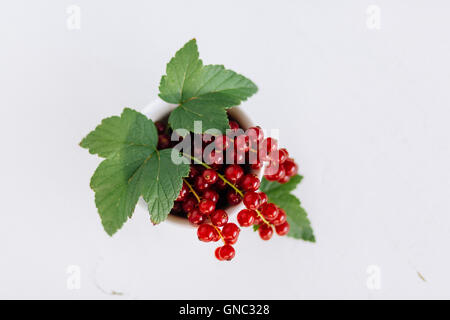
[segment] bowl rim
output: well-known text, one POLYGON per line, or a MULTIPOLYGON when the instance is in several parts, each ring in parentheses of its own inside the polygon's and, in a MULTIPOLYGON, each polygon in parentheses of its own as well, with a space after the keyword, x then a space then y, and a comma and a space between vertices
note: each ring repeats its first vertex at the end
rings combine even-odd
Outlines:
MULTIPOLYGON (((157 98, 149 103, 141 109, 141 113, 142 113, 153 121, 157 121, 162 119, 167 116, 168 113, 177 107, 177 105, 168 103, 159 98, 157 98)), ((239 106, 226 110, 241 125, 244 130, 254 126, 253 122, 246 112, 239 106)), ((185 218, 169 214, 167 220, 177 225, 190 228, 195 227, 185 218)), ((242 202, 239 205, 233 206, 224 209, 230 217, 237 214, 240 211, 246 208, 242 202)), ((251 173, 255 174, 261 181, 262 179, 264 170, 264 166, 257 170, 252 170, 251 173)), ((141 207, 144 207, 148 210, 147 204, 141 196, 137 204, 141 207)))

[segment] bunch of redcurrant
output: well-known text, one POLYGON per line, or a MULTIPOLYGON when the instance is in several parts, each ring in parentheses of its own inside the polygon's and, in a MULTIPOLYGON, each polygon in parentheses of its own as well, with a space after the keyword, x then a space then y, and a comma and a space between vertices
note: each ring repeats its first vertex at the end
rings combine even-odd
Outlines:
MULTIPOLYGON (((241 227, 257 226, 260 237, 264 240, 269 240, 275 231, 278 235, 283 236, 289 232, 289 225, 285 211, 272 203, 268 203, 267 195, 263 192, 258 192, 261 182, 252 171, 261 169, 266 162, 265 176, 267 180, 285 183, 297 173, 298 167, 294 160, 290 158, 286 149, 278 149, 277 141, 269 137, 264 139, 264 135, 261 127, 253 127, 244 132, 236 121, 230 121, 230 134, 215 137, 205 134, 201 135, 201 146, 193 145, 193 154, 186 155, 195 162, 191 165, 189 176, 185 178, 180 192, 174 204, 171 214, 186 217, 191 224, 198 226, 197 233, 199 240, 206 242, 216 242, 220 240, 224 243, 215 250, 215 255, 218 260, 230 260, 234 258, 235 252, 233 245, 237 242, 241 229, 234 223, 229 221, 228 214, 224 209, 230 206, 234 206, 242 202, 246 208, 240 211, 237 216, 237 221, 241 227)), ((170 140, 170 132, 164 123, 156 122, 156 126, 159 135, 157 148, 162 149, 175 146, 170 140)), ((195 142, 195 135, 191 133, 191 137, 195 142)))

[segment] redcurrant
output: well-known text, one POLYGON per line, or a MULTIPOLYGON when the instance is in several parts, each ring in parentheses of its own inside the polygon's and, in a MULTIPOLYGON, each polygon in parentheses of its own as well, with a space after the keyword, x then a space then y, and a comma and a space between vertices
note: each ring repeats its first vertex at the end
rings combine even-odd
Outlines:
POLYGON ((195 207, 197 203, 197 201, 193 196, 189 196, 183 201, 182 205, 183 211, 185 211, 187 213, 191 212, 195 207))
POLYGON ((215 142, 214 140, 215 149, 217 152, 221 152, 227 149, 229 149, 228 148, 230 144, 229 139, 226 135, 224 135, 216 137, 215 142))
POLYGON ((281 236, 287 235, 290 229, 290 226, 288 222, 283 222, 285 223, 276 226, 275 229, 277 234, 281 236))
POLYGON ((237 239, 239 235, 240 231, 239 227, 236 224, 232 223, 228 223, 224 225, 222 229, 222 235, 225 241, 233 241, 237 239))
POLYGON ((236 164, 234 164, 227 166, 227 168, 225 170, 225 177, 232 183, 237 183, 242 177, 244 173, 244 172, 241 166, 236 164))
POLYGON ((272 239, 271 238, 273 234, 273 228, 270 226, 266 224, 263 224, 259 226, 258 231, 261 238, 261 239, 266 240, 272 239))
POLYGON ((249 137, 252 143, 256 145, 257 143, 262 142, 264 138, 264 134, 262 129, 258 126, 254 127, 252 127, 247 130, 246 133, 249 137))
POLYGON ((188 213, 188 218, 189 222, 195 225, 199 225, 203 223, 206 219, 207 217, 200 212, 198 208, 194 208, 191 212, 188 213))
POLYGON ((215 237, 214 232, 215 234, 215 230, 214 227, 208 224, 202 224, 198 227, 197 232, 197 234, 200 241, 208 242, 212 241, 215 237))
POLYGON ((158 149, 165 149, 169 147, 171 142, 170 139, 169 135, 165 134, 160 134, 158 137, 158 149))
POLYGON ((244 227, 248 227, 254 224, 256 212, 252 210, 247 209, 243 209, 238 213, 237 220, 240 226, 244 227))
POLYGON ((191 165, 190 167, 189 178, 192 179, 199 175, 200 173, 200 172, 197 168, 196 166, 191 165))
POLYGON ((223 261, 224 260, 220 255, 220 249, 223 247, 219 247, 215 249, 215 256, 219 261, 223 261))
POLYGON ((285 170, 283 165, 280 165, 277 172, 273 174, 268 174, 265 176, 267 180, 272 181, 277 181, 282 180, 285 176, 285 170))
POLYGON ((212 200, 206 199, 202 199, 199 204, 198 207, 201 213, 207 215, 207 216, 211 214, 215 209, 215 204, 212 200))
POLYGON ((260 180, 255 175, 251 174, 246 174, 244 176, 240 182, 240 186, 243 191, 255 191, 259 189, 260 185, 260 180))
POLYGON ((277 217, 278 213, 278 209, 275 204, 271 203, 269 203, 263 206, 262 213, 265 218, 270 221, 274 220, 277 217))
POLYGON ((198 191, 202 191, 206 190, 209 186, 209 183, 206 182, 202 175, 200 175, 195 178, 195 187, 198 191))
POLYGON ((210 217, 212 224, 218 227, 221 227, 225 225, 228 221, 228 215, 224 210, 220 209, 218 209, 210 215, 210 217))
POLYGON ((290 158, 288 159, 287 159, 283 165, 285 172, 286 175, 290 177, 291 177, 297 174, 298 168, 298 167, 294 160, 290 158))
POLYGON ((227 196, 226 194, 228 204, 234 206, 232 205, 236 205, 240 203, 241 203, 242 199, 240 195, 235 192, 235 191, 230 189, 227 193, 227 196))
POLYGON ((279 150, 279 156, 278 160, 280 164, 282 164, 289 158, 289 154, 287 150, 284 148, 283 148, 279 150))
POLYGON ((158 133, 161 134, 165 132, 166 128, 165 124, 159 121, 158 121, 154 123, 158 133))
POLYGON ((245 206, 249 209, 254 210, 259 208, 260 206, 261 201, 258 193, 257 193, 253 191, 250 191, 244 194, 243 202, 245 206))
POLYGON ((239 129, 239 124, 235 121, 231 120, 230 122, 229 120, 229 124, 231 131, 235 131, 239 129))
POLYGON ((204 199, 208 199, 214 202, 216 204, 219 199, 219 194, 215 191, 212 189, 206 189, 203 193, 202 198, 204 199))
POLYGON ((267 203, 268 199, 267 195, 263 192, 259 192, 260 202, 261 202, 260 205, 261 206, 267 203))
POLYGON ((235 255, 235 249, 230 245, 227 244, 219 248, 219 252, 218 253, 220 257, 222 260, 226 260, 228 261, 233 259, 235 255))
POLYGON ((226 182, 224 180, 220 179, 216 182, 215 187, 216 189, 220 191, 220 190, 224 190, 227 186, 226 182))
POLYGON ((272 224, 276 226, 280 225, 286 222, 287 216, 284 210, 280 208, 278 208, 278 214, 274 220, 273 218, 272 224))
POLYGON ((281 184, 287 183, 290 179, 290 177, 286 175, 284 177, 278 180, 277 181, 281 184))
POLYGON ((211 185, 215 183, 217 181, 218 177, 217 173, 215 170, 211 169, 207 169, 203 172, 202 176, 205 181, 206 182, 211 185))
POLYGON ((188 186, 184 183, 183 182, 182 187, 178 196, 176 199, 176 201, 181 201, 185 200, 189 192, 189 190, 188 186))

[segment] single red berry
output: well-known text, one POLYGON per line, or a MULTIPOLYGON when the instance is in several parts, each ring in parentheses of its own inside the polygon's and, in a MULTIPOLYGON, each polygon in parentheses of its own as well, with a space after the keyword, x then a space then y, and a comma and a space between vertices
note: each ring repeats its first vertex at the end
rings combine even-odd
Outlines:
POLYGON ((281 164, 282 164, 289 158, 289 154, 287 150, 288 149, 283 148, 279 150, 278 158, 278 162, 281 164))
POLYGON ((165 124, 161 123, 163 122, 158 121, 154 123, 158 133, 161 134, 165 132, 166 128, 165 124))
POLYGON ((242 199, 240 195, 235 192, 235 191, 230 189, 227 193, 226 198, 227 198, 227 202, 231 205, 236 205, 240 203, 241 203, 242 199))
POLYGON ((176 199, 176 201, 182 201, 186 199, 186 198, 189 193, 189 189, 187 185, 183 182, 182 187, 178 196, 176 199))
POLYGON ((210 215, 210 217, 212 224, 218 227, 221 227, 225 225, 228 221, 228 215, 225 210, 219 209, 218 209, 210 215))
POLYGON ((247 209, 243 209, 238 213, 237 220, 240 226, 243 227, 248 227, 254 224, 256 212, 252 210, 247 209))
POLYGON ((223 152, 220 152, 212 150, 210 154, 209 155, 205 155, 204 160, 206 164, 210 165, 213 169, 218 170, 222 167, 223 163, 224 163, 223 152))
POLYGON ((182 204, 181 202, 174 202, 174 204, 173 208, 172 208, 170 213, 173 214, 179 214, 183 211, 182 204))
POLYGON ((230 143, 229 138, 226 136, 227 135, 217 136, 214 142, 215 147, 215 151, 220 152, 227 150, 230 145, 230 143))
POLYGON ((277 181, 282 180, 285 176, 285 170, 283 165, 280 165, 277 172, 274 174, 266 174, 266 179, 270 181, 277 181))
POLYGON ((160 134, 158 137, 158 149, 165 149, 169 147, 170 147, 170 136, 167 134, 160 134))
POLYGON ((278 214, 275 219, 272 220, 274 221, 271 221, 272 224, 276 226, 280 225, 286 222, 287 216, 284 210, 280 208, 278 208, 278 214))
POLYGON ((198 208, 194 208, 191 212, 188 213, 188 218, 189 222, 195 225, 199 225, 203 223, 205 221, 207 217, 200 212, 198 208))
POLYGON ((200 241, 209 242, 213 240, 215 236, 214 235, 215 231, 214 227, 208 224, 202 224, 198 227, 197 232, 197 234, 200 241))
POLYGON ((192 196, 188 196, 183 202, 182 205, 183 211, 185 211, 187 213, 191 212, 195 208, 197 204, 197 200, 192 196))
POLYGON ((241 166, 237 164, 233 164, 228 166, 227 167, 225 170, 225 175, 226 179, 230 181, 232 183, 237 183, 242 177, 244 173, 244 172, 241 166))
POLYGON ((290 179, 290 177, 286 175, 284 177, 278 180, 277 181, 281 184, 287 183, 290 179))
MULTIPOLYGON (((270 161, 268 165, 264 168, 264 174, 266 177, 266 179, 269 179, 279 171, 280 166, 278 162, 274 161, 270 161)), ((275 180, 269 180, 272 181, 277 181, 275 180)))
POLYGON ((202 199, 199 204, 199 206, 198 206, 201 213, 207 215, 207 216, 211 214, 215 209, 215 204, 212 200, 206 199, 202 199))
POLYGON ((246 135, 249 136, 252 146, 256 146, 258 142, 259 143, 262 142, 264 138, 264 134, 262 129, 258 126, 254 127, 249 128, 246 132, 246 135))
POLYGON ((224 225, 222 229, 222 235, 225 241, 233 241, 238 238, 240 231, 239 227, 236 224, 232 223, 228 223, 224 225))
POLYGON ((298 170, 298 166, 297 165, 293 159, 290 158, 286 160, 283 165, 285 172, 287 176, 291 177, 297 174, 298 170))
POLYGON ((218 191, 224 190, 227 186, 226 182, 224 180, 220 179, 216 182, 215 187, 218 191))
POLYGON ((206 169, 203 173, 202 175, 204 180, 209 184, 211 185, 218 181, 218 177, 217 173, 215 170, 211 169, 206 169))
POLYGON ((220 249, 223 247, 219 247, 215 249, 215 256, 219 261, 223 261, 224 260, 220 255, 220 249))
POLYGON ((262 210, 262 214, 266 219, 270 221, 274 220, 277 216, 279 212, 278 213, 278 209, 276 205, 272 203, 265 204, 262 210))
POLYGON ((268 199, 267 195, 263 192, 259 192, 258 195, 259 193, 260 200, 261 204, 260 202, 260 207, 261 207, 265 204, 267 203, 268 199))
POLYGON ((257 193, 253 191, 249 191, 244 194, 243 202, 245 206, 249 209, 254 210, 259 208, 261 203, 261 201, 258 193, 257 193))
POLYGON ((192 165, 190 167, 189 177, 190 179, 194 179, 195 177, 199 175, 200 172, 199 171, 196 166, 192 165))
POLYGON ((203 193, 202 198, 204 199, 208 199, 214 202, 216 204, 219 199, 219 195, 215 190, 211 189, 206 189, 203 193))
POLYGON ((231 245, 225 244, 227 245, 221 246, 219 252, 219 256, 224 260, 225 260, 229 261, 233 259, 235 255, 235 250, 231 245))
POLYGON ((195 186, 196 190, 200 191, 204 191, 205 190, 209 187, 209 183, 206 182, 202 175, 200 175, 195 178, 195 186))
POLYGON ((288 222, 284 222, 284 223, 279 225, 275 227, 276 233, 281 236, 287 235, 290 229, 290 226, 288 222))
POLYGON ((273 234, 273 228, 270 226, 266 224, 263 224, 259 226, 258 231, 260 236, 262 240, 270 240, 273 234))
POLYGON ((259 189, 260 185, 260 181, 256 175, 252 174, 246 174, 242 179, 240 182, 240 186, 243 191, 255 191, 259 189))
POLYGON ((229 125, 231 130, 234 131, 238 130, 240 128, 239 124, 235 121, 231 120, 230 122, 229 120, 229 125))

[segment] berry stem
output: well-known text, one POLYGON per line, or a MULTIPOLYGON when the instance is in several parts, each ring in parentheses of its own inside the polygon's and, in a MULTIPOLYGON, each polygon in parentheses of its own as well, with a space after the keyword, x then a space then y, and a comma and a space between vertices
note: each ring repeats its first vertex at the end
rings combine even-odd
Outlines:
MULTIPOLYGON (((217 174, 220 179, 221 179, 232 188, 236 191, 236 193, 240 195, 243 199, 243 194, 241 190, 240 190, 233 184, 225 178, 222 174, 218 173, 217 174)), ((206 164, 194 157, 190 155, 183 153, 184 156, 188 157, 196 162, 201 165, 208 169, 213 169, 208 165, 206 164)))
POLYGON ((199 203, 201 200, 197 193, 195 191, 191 184, 184 178, 183 179, 184 183, 186 183, 186 184, 190 190, 194 195, 199 203))
POLYGON ((255 209, 255 210, 260 218, 261 218, 263 222, 269 226, 271 226, 271 225, 264 217, 258 209, 255 209))
POLYGON ((215 229, 218 233, 220 237, 224 244, 226 244, 226 243, 220 230, 220 229, 215 226, 216 225, 211 224, 215 229))

